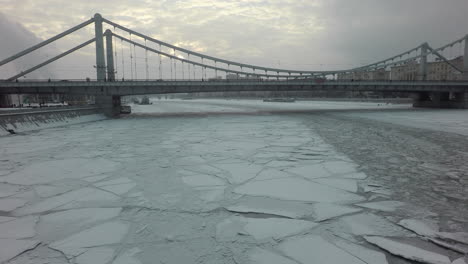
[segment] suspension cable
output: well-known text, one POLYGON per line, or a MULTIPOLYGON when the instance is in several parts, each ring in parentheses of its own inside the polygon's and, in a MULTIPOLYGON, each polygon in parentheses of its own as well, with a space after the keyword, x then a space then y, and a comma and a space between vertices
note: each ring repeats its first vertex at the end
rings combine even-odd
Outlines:
MULTIPOLYGON (((112 34, 112 38, 114 47, 115 58, 113 62, 114 62, 114 63, 115 77, 114 75, 115 80, 118 80, 118 53, 116 43, 116 39, 112 34)), ((115 32, 115 28, 114 26, 114 30, 115 32)))
POLYGON ((137 56, 136 49, 136 45, 134 45, 134 53, 135 59, 134 61, 135 65, 134 69, 135 67, 135 79, 138 80, 138 78, 137 71, 138 73, 137 66, 137 56))
MULTIPOLYGON (((162 56, 160 52, 159 55, 159 76, 161 81, 163 79, 162 66, 162 56)), ((162 50, 161 44, 159 44, 159 50, 162 51, 161 48, 162 50)))
MULTIPOLYGON (((133 44, 129 43, 129 51, 130 57, 131 73, 131 80, 134 80, 133 61, 133 56, 132 45, 133 44)), ((132 40, 131 37, 132 36, 130 33, 130 40, 132 40)))
POLYGON ((171 69, 169 70, 171 70, 171 74, 170 78, 172 81, 173 77, 173 70, 172 57, 170 59, 170 65, 171 69))
POLYGON ((123 41, 121 38, 121 46, 120 44, 121 49, 121 53, 122 57, 121 55, 122 65, 122 80, 126 79, 125 78, 125 69, 124 56, 123 45, 123 41))
POLYGON ((145 56, 146 72, 146 80, 148 80, 149 71, 148 66, 148 53, 146 39, 145 40, 145 56))
POLYGON ((184 62, 182 60, 182 80, 185 80, 184 66, 184 62))

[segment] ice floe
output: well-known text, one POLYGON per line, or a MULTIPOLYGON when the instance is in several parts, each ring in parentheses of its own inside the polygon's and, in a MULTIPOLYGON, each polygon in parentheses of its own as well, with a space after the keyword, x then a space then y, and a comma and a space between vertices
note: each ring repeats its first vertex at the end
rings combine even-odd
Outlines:
POLYGON ((382 217, 369 213, 361 213, 355 215, 345 216, 339 219, 338 225, 342 227, 341 231, 352 234, 357 235, 384 235, 391 234, 397 236, 409 236, 410 232, 397 225, 394 224, 382 217))
POLYGON ((438 229, 435 225, 430 225, 427 223, 419 220, 413 219, 404 219, 400 221, 399 220, 398 224, 416 233, 417 234, 422 236, 435 237, 437 233, 438 229))
POLYGON ((357 192, 358 188, 357 183, 357 181, 353 179, 349 179, 331 178, 323 178, 319 179, 315 179, 312 181, 335 188, 351 192, 357 192))
POLYGON ((289 179, 275 179, 266 181, 254 182, 249 182, 234 189, 234 192, 241 194, 256 196, 262 196, 288 200, 316 202, 343 203, 350 203, 362 201, 364 198, 358 195, 334 188, 301 179, 287 178, 289 179))
POLYGON ((57 239, 61 239, 66 236, 70 235, 83 229, 94 223, 111 219, 116 217, 121 213, 121 208, 86 208, 82 209, 75 209, 57 212, 41 216, 37 229, 41 239, 47 241, 52 241, 57 239))
POLYGON ((376 210, 390 212, 394 211, 404 206, 406 204, 405 203, 397 201, 380 201, 376 202, 363 203, 355 204, 358 206, 376 210))
POLYGON ((373 236, 365 236, 366 241, 379 247, 395 255, 400 256, 409 260, 416 261, 424 263, 433 264, 451 264, 450 260, 447 256, 443 255, 420 248, 409 244, 396 241, 389 238, 373 236))
POLYGON ((25 216, 27 217, 17 218, 17 219, 1 223, 0 224, 0 238, 12 238, 17 239, 34 237, 36 233, 35 227, 37 220, 37 216, 25 216))
POLYGON ((42 184, 65 179, 78 179, 90 176, 113 171, 117 168, 118 164, 114 162, 104 159, 89 159, 73 158, 75 159, 56 160, 41 162, 32 164, 19 171, 13 173, 2 178, 2 181, 9 183, 23 185, 29 185, 42 184), (40 172, 40 177, 38 177, 38 172, 40 172))
POLYGON ((362 209, 349 206, 333 204, 329 203, 315 203, 317 204, 313 204, 313 213, 314 211, 313 217, 315 221, 322 221, 330 219, 336 217, 348 214, 356 213, 362 211, 362 209))
POLYGON ((255 240, 278 239, 298 234, 307 230, 309 230, 317 226, 316 223, 307 221, 291 219, 269 218, 256 218, 236 217, 232 217, 220 222, 217 226, 217 239, 224 241, 230 241, 235 240, 237 235, 251 235, 255 240))
POLYGON ((288 201, 268 198, 262 197, 252 197, 248 196, 238 199, 234 205, 226 206, 226 209, 233 212, 246 213, 253 213, 266 214, 286 217, 291 218, 302 218, 307 216, 316 215, 316 212, 313 205, 301 202, 295 201, 288 201))
POLYGON ((122 222, 111 222, 102 224, 82 231, 62 240, 56 241, 48 246, 52 248, 58 250, 62 252, 69 257, 75 257, 87 251, 90 247, 94 247, 107 245, 119 243, 124 237, 128 231, 128 225, 122 222))
POLYGON ((225 171, 229 173, 229 177, 227 178, 229 182, 235 184, 242 183, 248 180, 253 178, 261 171, 263 167, 258 165, 246 163, 233 163, 231 164, 217 164, 215 165, 216 167, 225 171))
POLYGON ((198 175, 194 175, 186 176, 182 177, 183 182, 188 185, 197 187, 206 186, 224 186, 225 182, 221 179, 217 177, 209 175, 199 174, 198 175))
POLYGON ((11 259, 17 256, 25 251, 35 248, 40 242, 41 241, 31 240, 27 240, 5 239, 0 239, 0 263, 2 263, 11 259))
POLYGON ((138 248, 134 248, 124 252, 124 253, 118 256, 112 263, 113 264, 141 264, 141 262, 134 256, 137 254, 141 252, 143 252, 138 248))
POLYGON ((4 198, 0 199, 0 211, 6 212, 10 212, 16 209, 25 205, 27 201, 22 199, 12 198, 4 198))
POLYGON ((249 255, 249 264, 298 264, 297 262, 292 260, 273 252, 259 248, 256 248, 250 252, 249 255))
POLYGON ((291 238, 280 244, 279 249, 287 256, 296 260, 301 263, 316 263, 339 264, 345 263, 350 264, 367 264, 362 260, 354 256, 353 255, 329 242, 320 236, 316 235, 307 236, 296 238, 291 238))
POLYGON ((105 247, 100 247, 96 248, 92 248, 88 250, 82 254, 76 257, 75 262, 77 264, 107 264, 113 259, 115 250, 111 248, 105 247))
POLYGON ((64 205, 63 209, 73 207, 73 202, 86 202, 117 201, 119 197, 108 192, 92 188, 84 188, 72 191, 59 195, 48 198, 28 206, 26 206, 15 211, 15 214, 20 215, 30 214, 43 212, 58 208, 64 205))
POLYGON ((273 238, 274 239, 278 239, 289 236, 297 234, 313 228, 317 226, 317 224, 313 222, 300 220, 289 219, 269 218, 263 219, 249 218, 244 219, 246 223, 244 229, 246 233, 252 236, 257 240, 261 240, 273 238))
POLYGON ((455 260, 451 263, 454 264, 467 264, 468 262, 465 258, 460 258, 455 260))

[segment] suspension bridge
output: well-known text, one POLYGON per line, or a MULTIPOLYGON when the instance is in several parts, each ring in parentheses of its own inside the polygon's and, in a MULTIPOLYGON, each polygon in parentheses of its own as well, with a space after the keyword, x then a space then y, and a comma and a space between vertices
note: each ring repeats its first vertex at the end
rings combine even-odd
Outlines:
POLYGON ((94 95, 97 103, 110 115, 116 115, 120 106, 120 96, 144 94, 245 91, 300 91, 323 90, 347 91, 404 92, 414 94, 414 106, 468 108, 468 34, 437 49, 426 43, 386 59, 363 66, 348 69, 324 71, 297 70, 258 66, 228 60, 211 56, 173 45, 135 31, 96 14, 94 17, 51 38, 0 61, 1 67, 94 23, 95 36, 89 40, 41 63, 0 81, 0 94, 81 94, 94 95), (96 67, 96 79, 74 80, 24 80, 18 79, 94 43, 95 45, 96 67), (353 76, 410 64, 415 63, 416 78, 412 80, 362 80, 358 78, 337 78, 341 76, 353 76), (431 60, 441 62, 459 77, 455 80, 428 80, 428 66, 431 60), (138 76, 137 63, 137 49, 144 51, 145 74, 138 76), (453 62, 453 55, 448 57, 447 52, 456 46, 460 47, 459 57, 463 57, 461 65, 453 62), (156 63, 156 78, 150 78, 149 63, 156 63), (124 42, 126 45, 125 50, 129 55, 129 61, 125 61, 124 50, 124 42), (150 61, 148 54, 156 55, 155 62, 150 61), (117 34, 116 29, 128 35, 117 34), (116 48, 120 43, 120 51, 116 48), (110 27, 104 31, 105 26, 110 27))

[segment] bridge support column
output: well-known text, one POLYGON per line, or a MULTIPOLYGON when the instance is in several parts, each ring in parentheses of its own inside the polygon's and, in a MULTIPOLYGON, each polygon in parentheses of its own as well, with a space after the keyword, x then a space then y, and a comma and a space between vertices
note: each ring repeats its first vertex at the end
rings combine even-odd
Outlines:
POLYGON ((113 50, 112 33, 108 28, 105 32, 106 40, 106 45, 107 65, 107 80, 110 81, 115 81, 115 74, 114 63, 113 50))
POLYGON ((423 43, 420 48, 421 50, 421 56, 422 56, 420 60, 418 76, 418 80, 423 80, 421 81, 427 80, 427 61, 428 45, 427 43, 423 43))
POLYGON ((468 81, 468 35, 465 36, 464 45, 465 45, 464 50, 464 56, 463 60, 464 64, 463 69, 463 79, 468 81))
POLYGON ((95 101, 96 105, 101 108, 104 114, 109 117, 116 117, 120 115, 121 98, 120 96, 98 95, 100 96, 96 96, 95 101))
POLYGON ((102 16, 99 14, 95 14, 94 18, 95 22, 95 37, 96 39, 95 43, 96 49, 96 62, 97 80, 100 81, 105 81, 106 77, 106 68, 104 50, 103 35, 102 16))
POLYGON ((413 99, 413 107, 430 108, 451 108, 468 109, 468 93, 454 93, 452 94, 448 92, 420 92, 414 94, 413 99))

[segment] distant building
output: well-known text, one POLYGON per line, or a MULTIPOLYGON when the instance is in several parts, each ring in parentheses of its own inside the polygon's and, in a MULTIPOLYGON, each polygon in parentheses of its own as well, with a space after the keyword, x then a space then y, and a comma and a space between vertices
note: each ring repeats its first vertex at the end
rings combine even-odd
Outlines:
MULTIPOLYGON (((397 80, 414 81, 418 79, 420 64, 415 60, 411 60, 402 65, 394 66, 388 71, 383 68, 372 71, 361 71, 346 73, 342 73, 338 74, 338 80, 361 80, 365 81, 374 80, 397 80)), ((444 61, 440 60, 427 63, 427 80, 462 80, 462 74, 444 61)), ((459 69, 463 69, 463 56, 448 61, 459 69)))
POLYGON ((390 71, 385 70, 384 68, 383 68, 372 71, 361 71, 346 73, 339 73, 337 77, 339 81, 340 80, 361 80, 365 81, 372 80, 388 80, 390 77, 390 71))
POLYGON ((417 80, 419 69, 419 63, 414 60, 413 60, 401 65, 392 67, 390 72, 391 80, 401 80, 410 81, 417 80))
POLYGON ((242 76, 238 74, 227 74, 226 77, 227 80, 260 80, 261 78, 255 75, 246 75, 242 76))
MULTIPOLYGON (((427 63, 427 80, 462 80, 462 74, 456 70, 451 66, 444 61, 440 60, 435 61, 427 63)), ((391 80, 407 80, 412 81, 417 79, 419 72, 419 64, 415 61, 410 61, 403 65, 391 67, 391 80)), ((463 69, 463 56, 461 56, 456 58, 449 61, 451 64, 455 65, 458 69, 463 69)))

